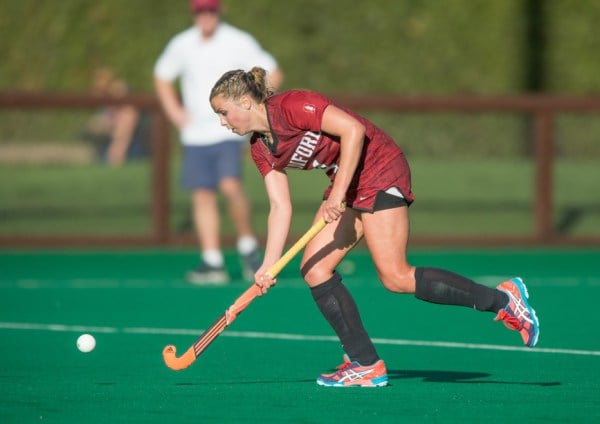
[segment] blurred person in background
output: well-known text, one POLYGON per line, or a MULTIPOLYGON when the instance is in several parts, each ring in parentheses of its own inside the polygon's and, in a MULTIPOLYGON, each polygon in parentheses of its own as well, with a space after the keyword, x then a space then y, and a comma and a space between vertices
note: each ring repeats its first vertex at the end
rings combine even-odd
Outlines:
MULTIPOLYGON (((149 156, 150 146, 149 117, 132 105, 109 105, 98 110, 87 123, 80 137, 84 141, 91 143, 99 160, 115 167, 121 166, 129 160, 149 156)), ((109 67, 99 67, 93 73, 91 85, 91 95, 121 97, 126 95, 129 90, 127 84, 117 77, 116 73, 109 67)))
POLYGON ((209 96, 213 83, 226 71, 233 68, 250 68, 257 65, 267 69, 270 87, 276 90, 281 84, 283 76, 273 56, 262 48, 253 36, 222 21, 220 0, 192 0, 188 3, 195 23, 192 27, 177 34, 170 40, 155 64, 154 71, 155 89, 168 118, 179 129, 183 150, 181 181, 183 188, 191 191, 193 220, 201 251, 200 266, 186 274, 186 279, 193 284, 223 284, 229 281, 229 274, 226 270, 220 240, 220 218, 217 195, 219 189, 226 199, 228 210, 237 232, 237 249, 240 255, 244 277, 250 280, 262 262, 259 245, 251 227, 250 204, 242 185, 242 161, 246 138, 232 134, 219 124, 209 103, 209 96), (180 99, 175 83, 180 78, 182 100, 180 99))

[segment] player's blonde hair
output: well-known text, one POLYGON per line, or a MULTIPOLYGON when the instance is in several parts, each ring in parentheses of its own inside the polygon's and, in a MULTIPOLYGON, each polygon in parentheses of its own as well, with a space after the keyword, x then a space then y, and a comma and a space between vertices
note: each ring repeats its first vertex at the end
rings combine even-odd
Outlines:
POLYGON ((211 91, 209 101, 219 95, 236 100, 241 98, 244 95, 249 95, 258 103, 262 103, 274 93, 267 85, 267 73, 263 68, 257 67, 253 67, 250 71, 236 70, 229 71, 222 75, 220 79, 216 82, 211 91))

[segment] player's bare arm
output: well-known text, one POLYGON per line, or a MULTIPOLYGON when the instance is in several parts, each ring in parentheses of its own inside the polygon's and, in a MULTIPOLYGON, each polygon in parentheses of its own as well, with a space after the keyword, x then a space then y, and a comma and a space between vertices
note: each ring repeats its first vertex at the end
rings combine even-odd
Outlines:
POLYGON ((270 204, 270 209, 268 219, 268 226, 267 239, 263 263, 255 275, 256 284, 260 287, 263 294, 277 281, 266 274, 268 268, 280 258, 283 251, 291 223, 292 209, 291 198, 289 190, 288 178, 284 171, 273 170, 265 176, 264 180, 270 204))
POLYGON ((323 205, 324 217, 327 222, 339 219, 344 209, 343 204, 347 190, 358 165, 364 141, 365 128, 359 121, 334 105, 330 105, 324 111, 321 125, 321 129, 328 134, 335 135, 340 137, 340 155, 339 166, 329 198, 323 205))

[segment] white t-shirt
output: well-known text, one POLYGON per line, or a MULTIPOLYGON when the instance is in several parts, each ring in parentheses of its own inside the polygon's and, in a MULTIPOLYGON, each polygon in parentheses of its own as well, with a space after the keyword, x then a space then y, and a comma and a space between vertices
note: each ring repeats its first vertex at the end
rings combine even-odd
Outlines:
POLYGON ((182 143, 188 145, 208 145, 232 139, 246 140, 246 138, 237 135, 220 125, 219 119, 210 106, 209 97, 211 89, 219 78, 227 71, 238 69, 249 70, 255 66, 260 66, 269 73, 277 67, 277 63, 271 54, 265 51, 251 35, 222 21, 212 37, 208 40, 202 40, 199 28, 195 26, 175 35, 169 42, 155 64, 154 74, 161 79, 172 82, 180 78, 183 103, 191 120, 181 131, 182 143))

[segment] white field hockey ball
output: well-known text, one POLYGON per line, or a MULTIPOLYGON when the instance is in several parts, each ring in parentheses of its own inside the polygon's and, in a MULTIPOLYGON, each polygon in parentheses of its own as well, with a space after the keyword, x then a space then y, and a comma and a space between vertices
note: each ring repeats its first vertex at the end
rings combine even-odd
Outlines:
POLYGON ((96 345, 96 341, 94 337, 92 335, 88 334, 83 334, 78 337, 77 342, 77 348, 82 352, 86 353, 90 352, 94 349, 96 345))

